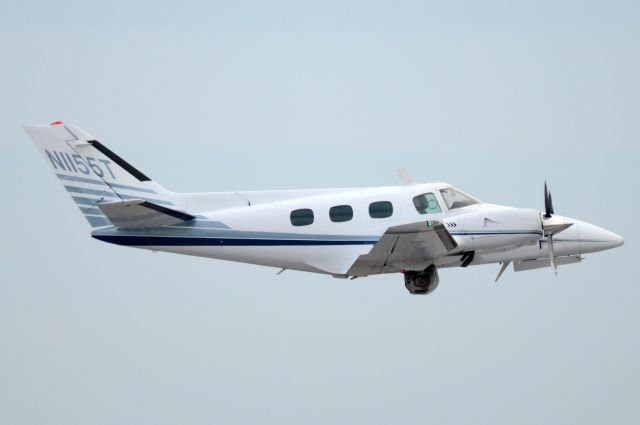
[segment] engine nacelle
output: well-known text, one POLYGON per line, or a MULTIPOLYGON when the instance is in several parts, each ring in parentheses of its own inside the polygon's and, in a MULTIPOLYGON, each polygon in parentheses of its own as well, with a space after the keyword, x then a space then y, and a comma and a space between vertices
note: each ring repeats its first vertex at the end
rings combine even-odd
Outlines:
POLYGON ((430 265, 428 268, 421 272, 410 271, 404 272, 405 285, 407 289, 411 294, 426 295, 434 291, 437 287, 439 283, 439 278, 437 269, 434 265, 430 265))
POLYGON ((499 249, 511 249, 516 247, 534 244, 543 236, 541 213, 534 210, 495 206, 493 209, 465 214, 445 220, 447 228, 456 241, 460 250, 466 252, 499 249))

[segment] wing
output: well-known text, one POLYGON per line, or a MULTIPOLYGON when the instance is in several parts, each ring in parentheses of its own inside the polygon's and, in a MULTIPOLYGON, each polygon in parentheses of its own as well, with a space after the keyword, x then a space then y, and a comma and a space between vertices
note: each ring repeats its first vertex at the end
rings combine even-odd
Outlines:
POLYGON ((423 221, 388 228, 381 238, 373 247, 369 253, 359 256, 346 274, 353 276, 365 276, 373 274, 396 272, 404 270, 423 270, 431 264, 434 260, 447 254, 458 246, 441 222, 435 221, 423 221))
POLYGON ((149 228, 167 226, 194 219, 195 217, 186 213, 161 206, 147 201, 145 200, 131 200, 96 204, 97 206, 111 222, 114 226, 127 229, 138 228, 149 228))

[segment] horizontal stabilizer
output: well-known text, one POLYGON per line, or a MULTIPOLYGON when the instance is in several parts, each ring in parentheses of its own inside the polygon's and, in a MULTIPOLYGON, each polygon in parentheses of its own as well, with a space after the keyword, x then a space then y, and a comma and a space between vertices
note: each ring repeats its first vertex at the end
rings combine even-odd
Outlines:
POLYGON ((146 201, 139 199, 121 201, 105 203, 98 203, 97 206, 102 212, 111 222, 116 227, 128 229, 150 228, 168 226, 195 219, 196 218, 192 215, 165 207, 146 201))

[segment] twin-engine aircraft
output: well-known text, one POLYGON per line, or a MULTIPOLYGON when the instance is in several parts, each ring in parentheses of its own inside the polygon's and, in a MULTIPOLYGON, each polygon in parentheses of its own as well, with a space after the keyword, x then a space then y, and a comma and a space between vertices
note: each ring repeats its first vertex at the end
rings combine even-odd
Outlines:
POLYGON ((78 127, 58 121, 45 126, 24 127, 93 229, 92 238, 118 245, 255 264, 280 268, 327 274, 339 278, 354 278, 387 273, 403 273, 406 288, 413 294, 429 294, 439 285, 438 270, 442 268, 501 263, 496 282, 511 263, 515 272, 550 266, 557 275, 557 266, 580 262, 583 254, 614 248, 623 244, 623 238, 598 226, 554 214, 551 196, 545 184, 545 212, 484 203, 446 183, 417 184, 405 170, 399 170, 404 186, 359 188, 193 193, 176 193, 166 190, 78 127))

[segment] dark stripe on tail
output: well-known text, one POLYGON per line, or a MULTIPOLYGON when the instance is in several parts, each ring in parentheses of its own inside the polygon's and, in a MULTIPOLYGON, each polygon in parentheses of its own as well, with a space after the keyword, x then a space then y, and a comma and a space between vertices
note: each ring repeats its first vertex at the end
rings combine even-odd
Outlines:
POLYGON ((161 206, 150 202, 144 201, 140 205, 145 207, 181 220, 186 221, 192 220, 196 218, 196 217, 187 213, 182 212, 167 208, 161 206))
POLYGON ((121 158, 113 152, 96 140, 91 140, 87 142, 90 144, 107 157, 124 169, 133 176, 141 182, 146 181, 150 181, 151 179, 121 158))

